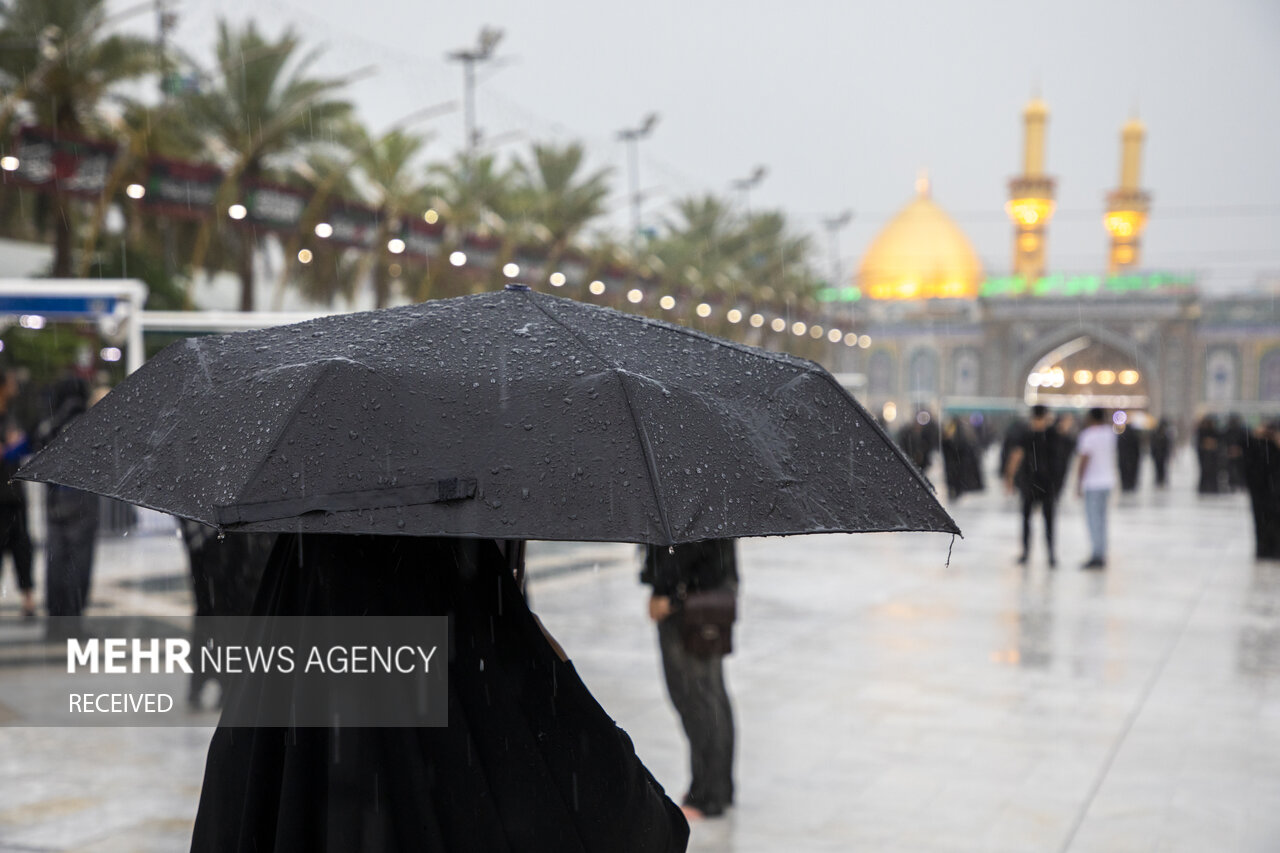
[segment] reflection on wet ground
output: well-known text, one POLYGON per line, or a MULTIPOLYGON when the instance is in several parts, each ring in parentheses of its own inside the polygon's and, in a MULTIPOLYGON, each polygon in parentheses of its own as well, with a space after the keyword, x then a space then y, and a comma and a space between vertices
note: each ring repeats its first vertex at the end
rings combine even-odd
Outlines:
MULTIPOLYGON (((1060 519, 1059 569, 1051 572, 1039 552, 1025 568, 1014 564, 1019 523, 1014 504, 995 492, 967 497, 952 509, 964 532, 947 566, 948 537, 874 535, 760 540, 743 543, 743 617, 727 672, 738 715, 738 803, 727 818, 695 827, 692 851, 982 851, 1280 850, 1280 564, 1254 562, 1245 497, 1196 498, 1184 466, 1167 493, 1142 492, 1113 505, 1111 565, 1104 573, 1080 571, 1087 549, 1080 503, 1068 498, 1060 519)), ((182 850, 190 830, 209 729, 0 729, 0 850, 182 850)), ((637 584, 634 547, 534 544, 533 603, 605 707, 634 738, 638 752, 674 797, 687 783, 684 744, 661 682, 654 632, 645 615, 645 590, 637 584)), ((180 574, 184 566, 176 538, 138 537, 103 544, 101 587, 111 611, 172 619, 190 607, 183 591, 147 579, 180 574)), ((56 668, 4 664, 22 638, 12 597, 0 599, 0 722, 17 717, 59 686, 56 668)))

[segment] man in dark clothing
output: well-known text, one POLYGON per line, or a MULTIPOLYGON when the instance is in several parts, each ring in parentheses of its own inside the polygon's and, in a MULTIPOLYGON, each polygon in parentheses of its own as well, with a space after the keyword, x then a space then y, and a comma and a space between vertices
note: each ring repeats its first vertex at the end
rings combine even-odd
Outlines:
POLYGON ((1055 479, 1058 467, 1059 441, 1053 429, 1047 406, 1037 405, 1032 408, 1029 428, 1012 449, 1004 473, 1007 491, 1011 494, 1016 490, 1021 494, 1022 522, 1022 552, 1018 559, 1018 564, 1025 564, 1029 557, 1031 534, 1031 517, 1038 505, 1041 510, 1044 521, 1049 567, 1056 568, 1054 545, 1054 520, 1056 508, 1056 494, 1055 479))
POLYGON ((1173 436, 1173 429, 1167 418, 1161 417, 1150 437, 1149 446, 1155 474, 1155 484, 1157 488, 1164 488, 1167 482, 1167 465, 1172 452, 1173 436))
MULTIPOLYGON (((241 728, 219 726, 210 744, 191 847, 192 853, 338 853, 405 853, 427 851, 502 853, 677 853, 686 849, 689 831, 686 820, 637 757, 630 739, 606 714, 530 611, 495 541, 397 536, 282 534, 271 553, 254 606, 254 615, 307 616, 448 616, 448 726, 411 728, 241 728)), ((260 686, 249 677, 232 683, 226 707, 244 714, 261 700, 260 686)))
POLYGON ((732 773, 735 734, 732 710, 723 673, 723 656, 732 648, 729 634, 733 613, 722 610, 718 620, 704 620, 690 615, 696 601, 718 598, 732 606, 738 583, 735 541, 726 539, 690 543, 672 548, 648 546, 641 580, 653 587, 648 611, 657 624, 664 674, 671 700, 678 713, 690 745, 691 784, 682 804, 689 819, 721 815, 733 801, 734 789, 732 773), (699 634, 713 634, 710 644, 701 644, 699 634))
POLYGON ((0 463, 0 560, 6 552, 11 555, 22 600, 23 621, 33 621, 37 618, 34 599, 33 550, 28 528, 26 503, 22 483, 12 480, 22 458, 28 451, 29 443, 13 412, 13 404, 19 390, 16 374, 11 370, 4 370, 0 375, 0 427, 2 431, 3 451, 0 463))
MULTIPOLYGON (((46 606, 49 616, 57 618, 49 624, 51 639, 63 633, 76 633, 78 622, 88 602, 91 583, 99 510, 98 495, 65 486, 51 485, 46 493, 46 606)), ((70 375, 55 385, 50 402, 50 414, 37 428, 32 449, 39 450, 46 446, 73 420, 88 409, 90 390, 86 381, 70 375)))

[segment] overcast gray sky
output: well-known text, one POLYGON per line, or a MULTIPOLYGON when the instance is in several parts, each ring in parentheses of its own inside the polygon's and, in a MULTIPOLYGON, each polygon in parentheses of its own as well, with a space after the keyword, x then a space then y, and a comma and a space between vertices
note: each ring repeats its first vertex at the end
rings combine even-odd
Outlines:
MULTIPOLYGON (((625 159, 614 133, 656 110, 662 121, 641 149, 641 184, 654 194, 646 205, 646 221, 659 219, 672 198, 705 190, 730 194, 730 183, 764 163, 770 174, 750 198, 751 208, 780 207, 825 244, 820 219, 851 207, 858 217, 840 237, 847 272, 892 213, 909 200, 917 168, 929 169, 936 198, 970 234, 990 274, 1008 272, 1012 230, 1003 213, 1007 179, 1020 168, 1021 108, 1036 89, 1050 105, 1048 171, 1059 178, 1059 212, 1049 235, 1049 264, 1053 270, 1096 272, 1105 266, 1103 195, 1117 182, 1120 126, 1136 109, 1148 128, 1143 180, 1155 200, 1143 252, 1147 268, 1198 271, 1212 287, 1249 286, 1262 274, 1280 278, 1280 3, 1275 0, 1094 0, 999 2, 992 0, 790 0, 783 2, 688 0, 538 0, 447 2, 421 0, 181 0, 177 42, 203 59, 210 56, 216 18, 255 19, 272 34, 290 25, 326 51, 318 68, 332 74, 376 64, 377 74, 350 92, 365 120, 376 130, 423 106, 461 97, 461 69, 445 60, 447 51, 472 45, 483 24, 504 29, 498 63, 483 72, 477 95, 479 124, 491 139, 517 131, 523 139, 500 149, 515 154, 528 140, 581 139, 599 164, 616 166, 617 208, 625 209, 625 159)), ((428 125, 437 134, 428 153, 443 160, 463 144, 461 111, 428 125)), ((151 27, 142 15, 129 28, 151 27)))

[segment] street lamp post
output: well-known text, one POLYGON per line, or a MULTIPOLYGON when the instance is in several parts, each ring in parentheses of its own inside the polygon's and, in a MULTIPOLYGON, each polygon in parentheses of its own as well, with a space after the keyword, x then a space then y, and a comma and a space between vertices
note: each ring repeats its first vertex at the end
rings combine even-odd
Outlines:
POLYGON ((749 176, 733 181, 732 185, 734 189, 742 193, 743 205, 746 215, 750 217, 750 192, 759 185, 768 174, 768 168, 763 165, 757 165, 749 176))
MULTIPOLYGON (((831 258, 831 279, 829 287, 838 294, 842 275, 839 246, 839 232, 851 222, 854 216, 853 211, 846 209, 837 215, 823 218, 822 222, 828 233, 831 258)), ((850 329, 854 326, 854 311, 852 307, 853 303, 849 301, 847 310, 841 320, 847 324, 850 329)), ((840 317, 841 312, 838 306, 831 311, 832 318, 840 317)))
POLYGON ((649 113, 637 127, 621 129, 616 136, 628 145, 628 156, 632 228, 630 244, 633 253, 628 275, 629 283, 633 278, 639 255, 639 242, 641 227, 641 195, 639 184, 638 142, 651 134, 659 119, 658 113, 649 113))
POLYGON ((465 149, 469 158, 474 152, 479 139, 476 127, 474 98, 476 65, 492 59, 496 47, 503 37, 503 33, 501 29, 486 26, 481 30, 475 47, 456 51, 447 54, 447 60, 462 62, 464 73, 465 149))
POLYGON ((839 248, 839 232, 851 222, 854 214, 852 210, 845 210, 836 216, 824 218, 822 222, 828 233, 831 258, 831 287, 838 287, 841 279, 841 268, 839 248))

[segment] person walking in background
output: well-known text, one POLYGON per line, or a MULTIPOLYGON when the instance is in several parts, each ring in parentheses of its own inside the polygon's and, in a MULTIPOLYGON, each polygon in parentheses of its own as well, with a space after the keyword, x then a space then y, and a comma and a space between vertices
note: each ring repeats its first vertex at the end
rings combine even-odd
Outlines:
POLYGON ((1219 429, 1214 415, 1206 414, 1197 425, 1195 436, 1195 442, 1200 474, 1197 492, 1203 494, 1218 494, 1221 490, 1221 462, 1222 452, 1219 429))
POLYGON ((1246 446, 1250 441, 1251 435, 1242 417, 1237 413, 1231 413, 1222 432, 1222 452, 1228 491, 1234 492, 1246 487, 1245 462, 1246 446))
POLYGON ((0 464, 0 560, 6 552, 11 556, 22 601, 22 620, 33 623, 37 617, 34 599, 33 550, 28 527, 26 502, 22 484, 12 479, 29 447, 28 439, 15 417, 13 404, 19 392, 19 384, 14 370, 6 369, 0 375, 0 427, 3 431, 3 452, 0 464))
POLYGON ((924 476, 928 477, 928 472, 932 464, 933 455, 940 445, 940 434, 927 409, 920 409, 912 420, 900 429, 897 434, 897 443, 904 453, 924 476))
POLYGON ((1106 411, 1100 408, 1089 410, 1084 429, 1079 436, 1077 450, 1079 458, 1077 480, 1077 494, 1083 497, 1086 517, 1092 549, 1090 559, 1083 565, 1084 569, 1103 569, 1106 564, 1107 538, 1107 507, 1111 491, 1114 487, 1117 467, 1115 432, 1106 420, 1106 411))
POLYGON ((1075 452, 1075 446, 1077 438, 1076 421, 1075 416, 1069 412, 1064 412, 1057 416, 1053 425, 1053 435, 1057 442, 1056 452, 1054 462, 1054 492, 1055 500, 1059 502, 1067 480, 1069 476, 1071 460, 1075 452))
POLYGON ((733 802, 734 721, 723 670, 723 657, 732 651, 732 624, 736 617, 736 596, 739 583, 735 541, 723 538, 679 545, 673 547, 647 546, 641 580, 652 587, 649 609, 650 618, 656 622, 665 681, 690 745, 691 783, 681 805, 689 820, 721 815, 733 802))
POLYGON ((966 492, 982 491, 984 487, 980 461, 980 450, 975 432, 966 420, 957 415, 949 420, 944 430, 941 445, 948 496, 954 501, 966 492))
POLYGON ((1032 408, 1029 427, 1011 451, 1004 474, 1007 491, 1011 494, 1016 490, 1020 493, 1022 514, 1022 551, 1016 562, 1026 564, 1029 558, 1031 535, 1031 518, 1038 505, 1043 517, 1050 569, 1056 567, 1054 524, 1056 509, 1055 473, 1059 454, 1058 439, 1052 428, 1052 423, 1047 406, 1037 405, 1032 408))
MULTIPOLYGON (((64 486, 50 485, 46 497, 46 606, 50 620, 48 635, 54 639, 80 632, 80 620, 89 600, 99 514, 99 499, 97 495, 64 486)), ((37 428, 32 450, 44 448, 72 421, 86 410, 90 401, 90 390, 87 382, 77 376, 68 376, 54 386, 50 402, 50 414, 37 428)))
POLYGON ((1250 498, 1255 532, 1255 555, 1257 559, 1280 560, 1280 421, 1271 421, 1258 428, 1252 435, 1248 435, 1243 449, 1242 468, 1250 498))
POLYGON ((1120 488, 1123 493, 1130 493, 1136 491, 1139 481, 1142 453, 1142 438, 1141 431, 1131 423, 1127 422, 1121 426, 1116 439, 1120 488))
POLYGON ((1173 428, 1166 417, 1161 417, 1150 436, 1149 447, 1154 469, 1154 483, 1157 488, 1165 488, 1167 481, 1167 466, 1172 452, 1173 436, 1173 428))

